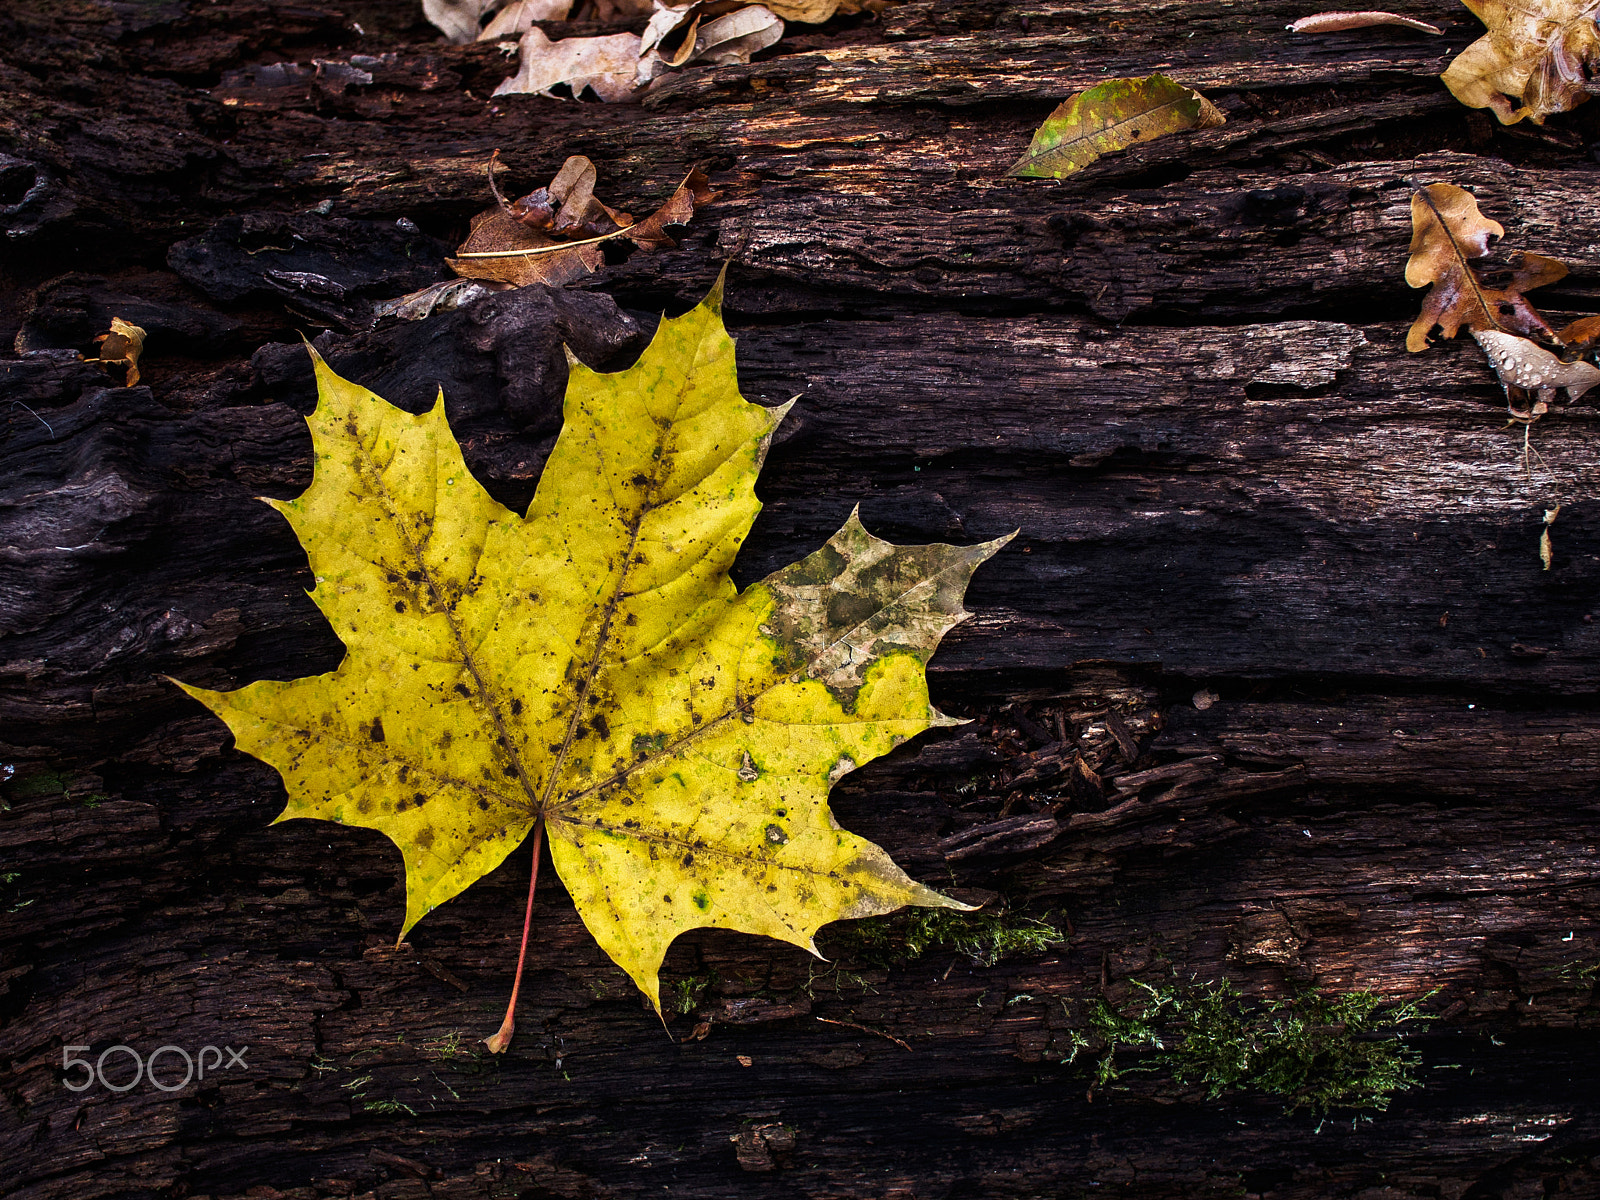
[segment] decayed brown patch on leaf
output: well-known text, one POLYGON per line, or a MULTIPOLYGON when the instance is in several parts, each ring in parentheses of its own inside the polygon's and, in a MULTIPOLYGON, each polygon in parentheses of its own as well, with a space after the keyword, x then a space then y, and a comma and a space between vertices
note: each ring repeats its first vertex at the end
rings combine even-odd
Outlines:
POLYGON ((1523 254, 1511 269, 1509 279, 1499 286, 1489 286, 1471 264, 1487 255, 1492 241, 1505 235, 1502 225, 1481 215, 1474 196, 1453 184, 1435 183, 1418 190, 1412 197, 1413 236, 1404 277, 1414 289, 1433 285, 1407 335, 1406 348, 1414 353, 1426 348, 1430 332, 1437 327, 1445 338, 1454 338, 1463 326, 1472 331, 1491 330, 1528 336, 1553 336, 1550 327, 1521 294, 1564 278, 1568 268, 1557 260, 1534 254, 1523 254))
POLYGON ((1475 108, 1492 108, 1502 123, 1513 124, 1526 117, 1541 125, 1548 115, 1573 109, 1600 89, 1594 77, 1600 74, 1600 0, 1462 0, 1488 28, 1488 33, 1463 51, 1442 75, 1442 80, 1462 103, 1475 108))
POLYGON ((636 222, 631 214, 611 208, 593 196, 597 173, 592 161, 582 156, 571 156, 550 184, 508 203, 493 182, 494 158, 490 165, 490 181, 497 206, 473 217, 470 234, 448 265, 460 276, 523 286, 534 283, 561 285, 592 273, 603 261, 602 243, 623 236, 645 251, 676 247, 676 243, 666 232, 666 226, 687 224, 699 207, 717 198, 702 170, 693 169, 668 200, 649 216, 636 222))

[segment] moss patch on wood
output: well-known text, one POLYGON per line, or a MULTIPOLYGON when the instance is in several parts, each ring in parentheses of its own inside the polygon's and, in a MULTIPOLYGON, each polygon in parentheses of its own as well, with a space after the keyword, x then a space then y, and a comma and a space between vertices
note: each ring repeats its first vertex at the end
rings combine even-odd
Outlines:
POLYGON ((1053 913, 1037 917, 1014 911, 963 913, 942 909, 912 909, 883 917, 843 923, 826 930, 821 947, 828 957, 878 967, 900 967, 935 952, 944 951, 966 956, 975 966, 990 967, 1010 957, 1042 954, 1067 942, 1067 935, 1052 922, 1053 913))
POLYGON ((1229 981, 1181 981, 1157 984, 1132 979, 1133 993, 1118 1005, 1099 998, 1082 1005, 1081 1022, 1071 1031, 1067 1064, 1089 1057, 1095 1087, 1105 1087, 1129 1072, 1167 1071, 1180 1083, 1202 1086, 1210 1099, 1235 1090, 1283 1097, 1288 1111, 1308 1109, 1322 1116, 1338 1109, 1383 1111, 1394 1094, 1417 1086, 1418 1055, 1403 1042, 1402 1026, 1433 1019, 1418 1008, 1420 1001, 1391 1001, 1366 990, 1327 994, 1305 991, 1271 1001, 1243 997, 1229 981))

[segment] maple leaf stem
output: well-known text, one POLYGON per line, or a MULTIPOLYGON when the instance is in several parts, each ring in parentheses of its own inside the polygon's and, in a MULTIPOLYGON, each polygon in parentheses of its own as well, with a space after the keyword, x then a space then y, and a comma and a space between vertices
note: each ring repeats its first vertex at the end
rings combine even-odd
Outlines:
POLYGON ((536 823, 534 839, 531 874, 521 944, 512 993, 502 1025, 495 1035, 482 1041, 491 1053, 504 1053, 508 1048, 514 1032, 515 1024, 514 1017, 522 980, 531 926, 531 918, 539 871, 544 829, 542 819, 536 823))

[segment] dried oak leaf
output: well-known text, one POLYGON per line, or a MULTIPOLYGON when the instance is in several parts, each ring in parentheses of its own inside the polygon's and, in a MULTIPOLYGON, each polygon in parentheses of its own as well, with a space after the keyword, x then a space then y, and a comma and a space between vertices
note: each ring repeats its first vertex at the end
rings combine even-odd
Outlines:
POLYGON ((603 263, 603 242, 625 237, 644 251, 675 247, 676 243, 665 231, 666 226, 687 224, 697 208, 718 198, 703 172, 694 168, 667 201, 651 215, 635 223, 630 214, 612 209, 593 196, 597 170, 587 157, 571 156, 549 185, 508 204, 494 188, 497 206, 473 217, 468 238, 447 263, 460 276, 524 286, 531 283, 564 284, 592 273, 603 263))
POLYGON ((1490 31, 1466 48, 1442 74, 1442 81, 1462 103, 1475 108, 1492 108, 1502 123, 1511 125, 1526 117, 1541 125, 1549 114, 1571 110, 1600 89, 1600 0, 1462 0, 1490 31))
POLYGON ((541 823, 555 867, 590 932, 660 1011, 658 971, 670 942, 686 930, 714 926, 764 935, 808 949, 822 924, 914 906, 968 908, 912 880, 877 846, 838 827, 826 799, 836 780, 930 726, 956 724, 930 705, 924 666, 946 631, 967 616, 962 601, 971 573, 1005 543, 897 547, 868 534, 854 513, 822 549, 738 593, 727 573, 760 507, 753 484, 786 406, 768 410, 738 395, 733 344, 720 321, 720 286, 685 317, 665 320, 636 366, 606 376, 572 363, 562 431, 524 516, 501 507, 469 473, 439 404, 413 417, 315 361, 320 401, 310 418, 316 465, 312 485, 294 501, 267 501, 291 522, 318 582, 311 596, 348 648, 341 666, 326 675, 218 692, 180 684, 225 720, 240 748, 277 768, 289 795, 280 820, 308 817, 379 830, 396 843, 405 859, 407 898, 402 933, 495 867, 541 823))
POLYGON ((552 42, 538 26, 528 28, 519 42, 520 59, 518 72, 501 83, 492 95, 523 94, 555 95, 551 89, 560 84, 568 86, 575 99, 587 88, 605 102, 626 102, 634 99, 635 75, 640 55, 640 37, 630 32, 605 36, 568 38, 552 42))
POLYGON ((1413 234, 1404 279, 1413 289, 1433 285, 1423 301, 1421 313, 1408 331, 1406 346, 1413 353, 1427 348, 1430 331, 1437 326, 1445 338, 1454 338, 1463 325, 1472 331, 1493 330, 1527 336, 1553 334, 1548 325, 1521 294, 1565 277, 1568 268, 1557 260, 1525 252, 1513 265, 1508 280, 1496 288, 1486 284, 1471 264, 1487 254, 1492 240, 1504 235, 1504 227, 1482 215, 1472 194, 1454 185, 1436 182, 1418 190, 1412 197, 1413 234))
POLYGON ((1199 93, 1159 73, 1143 78, 1109 79, 1064 101, 1037 130, 1027 152, 1007 172, 1013 177, 1062 178, 1096 161, 1101 155, 1178 131, 1218 127, 1226 121, 1222 113, 1199 93))
POLYGON ((122 386, 131 387, 136 386, 141 378, 137 363, 143 349, 146 333, 145 329, 113 316, 110 321, 110 332, 96 336, 94 340, 99 346, 97 362, 109 369, 120 368, 124 381, 122 386))

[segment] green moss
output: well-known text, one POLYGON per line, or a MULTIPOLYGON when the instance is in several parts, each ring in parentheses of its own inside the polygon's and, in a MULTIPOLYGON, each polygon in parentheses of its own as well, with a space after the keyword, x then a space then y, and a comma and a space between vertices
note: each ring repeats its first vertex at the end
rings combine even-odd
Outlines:
POLYGON ((705 974, 671 981, 667 987, 667 1001, 665 1007, 678 1014, 687 1014, 697 1007, 704 992, 716 980, 712 974, 705 974))
POLYGON ((1390 1002, 1365 990, 1328 995, 1306 991, 1270 1002, 1244 999, 1229 981, 1155 985, 1133 979, 1134 994, 1116 1007, 1099 998, 1086 1004, 1084 1023, 1069 1034, 1069 1064, 1086 1052, 1097 1055, 1093 1071, 1099 1087, 1130 1071, 1169 1071, 1176 1081, 1203 1086, 1211 1099, 1235 1090, 1283 1097, 1289 1111, 1308 1109, 1323 1115, 1334 1109, 1384 1110, 1395 1092, 1418 1086, 1415 1071, 1419 1058, 1396 1034, 1398 1025, 1432 1019, 1411 1002, 1390 1002), (1133 1066, 1117 1060, 1119 1051, 1136 1052, 1133 1066))
POLYGON ((887 916, 842 923, 829 929, 825 937, 828 956, 881 967, 902 966, 935 951, 953 951, 970 959, 975 965, 990 967, 1002 960, 1019 955, 1037 955, 1065 942, 1068 937, 1050 921, 1052 913, 1040 918, 1009 911, 997 913, 962 913, 947 909, 916 908, 887 916))

